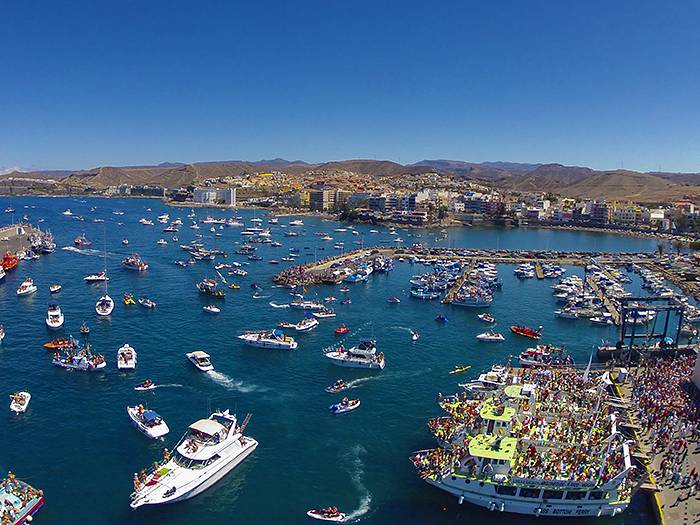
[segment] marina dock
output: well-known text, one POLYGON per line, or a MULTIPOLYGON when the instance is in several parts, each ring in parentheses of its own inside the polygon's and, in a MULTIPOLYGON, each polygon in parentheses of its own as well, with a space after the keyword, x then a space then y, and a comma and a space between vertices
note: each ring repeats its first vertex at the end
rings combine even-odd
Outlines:
POLYGON ((453 302, 455 296, 459 291, 463 285, 467 282, 469 274, 475 266, 475 262, 473 259, 467 266, 452 287, 450 288, 442 301, 445 304, 449 304, 453 302))
POLYGON ((0 252, 3 253, 8 252, 16 253, 29 247, 29 239, 30 235, 39 233, 40 229, 28 224, 12 224, 0 228, 0 252))
MULTIPOLYGON (((586 283, 599 298, 607 310, 611 315, 613 322, 618 327, 621 323, 621 315, 617 307, 592 278, 589 275, 586 280, 586 283)), ((603 272, 609 277, 608 272, 603 272)))

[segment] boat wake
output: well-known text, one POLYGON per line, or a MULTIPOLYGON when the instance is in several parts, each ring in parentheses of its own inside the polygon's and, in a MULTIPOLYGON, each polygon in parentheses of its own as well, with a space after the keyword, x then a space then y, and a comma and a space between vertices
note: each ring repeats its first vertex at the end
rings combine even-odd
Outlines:
POLYGON ((372 495, 363 483, 364 469, 364 463, 360 457, 366 453, 366 449, 360 445, 356 445, 346 454, 346 458, 351 464, 350 474, 353 484, 358 492, 362 494, 359 506, 347 515, 345 522, 356 522, 360 521, 361 517, 368 513, 371 507, 372 495))
POLYGON ((349 381, 346 384, 349 389, 358 387, 364 383, 372 381, 381 381, 397 379, 404 379, 421 376, 432 371, 431 367, 423 369, 411 371, 395 372, 394 373, 388 372, 384 374, 365 377, 360 378, 349 381))
POLYGON ((62 248, 62 250, 86 255, 101 256, 103 255, 101 251, 93 249, 82 249, 72 246, 66 246, 62 248))
POLYGON ((159 385, 155 385, 155 388, 160 388, 177 387, 182 387, 185 385, 179 384, 163 384, 159 385))
POLYGON ((255 295, 255 294, 251 296, 253 297, 251 298, 256 299, 266 299, 270 297, 270 295, 255 295))
POLYGON ((222 373, 215 370, 207 372, 207 373, 214 381, 229 390, 242 393, 261 392, 268 390, 264 387, 260 387, 254 384, 247 384, 242 381, 234 379, 222 373))
POLYGON ((272 301, 268 303, 271 307, 280 309, 283 308, 288 308, 291 306, 288 304, 279 304, 275 302, 272 301))
POLYGON ((402 331, 406 331, 410 333, 413 333, 413 329, 412 329, 408 327, 400 326, 392 326, 391 329, 401 330, 402 331))

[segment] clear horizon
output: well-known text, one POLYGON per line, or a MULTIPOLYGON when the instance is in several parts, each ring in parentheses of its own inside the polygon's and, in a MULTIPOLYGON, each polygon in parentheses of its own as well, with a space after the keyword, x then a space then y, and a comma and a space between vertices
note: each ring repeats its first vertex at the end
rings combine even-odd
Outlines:
POLYGON ((433 7, 417 2, 335 4, 317 1, 291 5, 274 1, 253 5, 129 1, 112 5, 79 1, 67 4, 10 3, 4 7, 5 23, 0 59, 8 73, 0 84, 0 169, 68 169, 236 159, 300 159, 311 163, 362 158, 411 164, 424 159, 562 164, 604 170, 700 172, 700 94, 693 88, 700 78, 696 27, 700 5, 686 0, 667 5, 622 1, 566 5, 551 1, 441 4, 433 7))

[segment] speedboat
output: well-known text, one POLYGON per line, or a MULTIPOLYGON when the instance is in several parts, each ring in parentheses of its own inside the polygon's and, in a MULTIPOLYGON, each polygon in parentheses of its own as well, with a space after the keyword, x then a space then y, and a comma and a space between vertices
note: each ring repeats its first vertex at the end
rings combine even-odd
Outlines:
POLYGON ((111 314, 114 308, 114 302, 112 298, 107 294, 106 294, 100 298, 96 304, 95 309, 97 314, 101 316, 107 316, 111 314))
POLYGON ((358 368, 375 369, 383 369, 385 366, 385 359, 383 353, 376 354, 376 346, 373 340, 367 339, 362 341, 356 346, 346 349, 342 346, 336 350, 325 353, 325 357, 338 366, 358 368))
POLYGON ((156 307, 156 303, 152 300, 147 297, 143 297, 138 299, 138 303, 142 306, 149 309, 153 309, 156 307))
POLYGON ((420 337, 420 336, 419 332, 412 330, 411 331, 411 335, 412 341, 417 341, 420 337))
POLYGON ((320 510, 314 509, 307 511, 307 516, 319 520, 337 522, 343 522, 346 518, 346 514, 341 512, 335 507, 328 507, 320 510))
POLYGON ((339 335, 343 335, 349 332, 349 328, 344 324, 340 324, 335 330, 335 333, 339 335))
POLYGON ((16 294, 19 296, 27 296, 32 294, 36 292, 38 288, 34 284, 32 278, 26 278, 16 290, 16 294))
POLYGON ((168 244, 166 240, 164 239, 159 239, 156 244, 161 245, 159 246, 164 246, 168 244))
POLYGON ((127 413, 136 427, 145 435, 152 439, 156 439, 164 436, 169 433, 169 428, 161 416, 152 410, 147 410, 141 405, 135 406, 127 406, 127 413))
POLYGON ((17 392, 10 395, 11 402, 10 403, 10 411, 11 411, 17 414, 25 412, 28 406, 31 399, 31 393, 24 391, 20 391, 22 392, 17 392))
POLYGON ((62 327, 64 323, 64 316, 59 305, 56 303, 50 303, 48 307, 46 321, 45 319, 46 324, 49 328, 54 330, 58 329, 62 327))
POLYGON ((137 359, 137 355, 135 349, 128 344, 124 344, 123 346, 118 349, 117 356, 117 363, 118 369, 123 370, 132 370, 136 368, 137 359))
POLYGON ((238 338, 248 345, 256 347, 290 350, 294 350, 298 347, 298 343, 291 337, 286 335, 280 330, 273 330, 271 331, 250 331, 238 336, 238 338))
POLYGON ((539 339, 542 337, 541 326, 536 330, 523 325, 511 325, 511 331, 516 334, 533 339, 539 339))
POLYGON ((92 242, 87 239, 85 234, 83 233, 76 237, 74 241, 74 245, 77 247, 87 247, 92 246, 92 242))
POLYGON ((209 354, 203 351, 195 351, 186 354, 187 359, 197 368, 201 371, 205 372, 214 370, 214 367, 211 363, 209 354))
POLYGON ((156 389, 157 387, 153 382, 152 380, 148 379, 147 379, 133 388, 136 391, 148 391, 156 389))
POLYGON ((352 411, 360 407, 360 399, 349 400, 348 398, 344 398, 341 402, 329 405, 329 410, 335 414, 340 414, 352 411))
POLYGON ((203 307, 203 311, 213 314, 217 314, 221 312, 220 308, 219 308, 214 305, 210 304, 203 307))
POLYGON ((325 388, 326 392, 335 394, 350 388, 346 382, 342 379, 338 379, 334 384, 330 386, 325 388))
POLYGON ((165 462, 150 469, 141 480, 134 474, 134 491, 131 495, 131 508, 135 509, 144 505, 156 505, 186 500, 202 493, 228 474, 256 449, 258 443, 255 439, 242 435, 251 416, 248 415, 240 426, 237 417, 226 410, 213 412, 207 419, 201 419, 191 424, 187 432, 177 444, 172 455, 166 456, 165 462))
POLYGON ((122 245, 127 246, 129 244, 129 240, 127 238, 123 238, 121 242, 122 242, 122 245))
POLYGON ((494 323, 497 321, 494 317, 487 313, 481 313, 483 314, 478 314, 478 319, 488 323, 494 323))
POLYGON ((316 319, 320 319, 331 318, 336 317, 336 313, 331 309, 325 309, 320 311, 314 312, 312 314, 316 319))
POLYGON ((387 301, 388 303, 393 304, 399 304, 401 301, 398 297, 394 296, 392 296, 387 299, 387 301))
POLYGON ((309 332, 318 326, 319 324, 318 320, 314 317, 307 317, 295 325, 295 330, 299 332, 309 332))
POLYGON ((108 281, 109 279, 105 271, 101 271, 96 274, 92 274, 85 277, 84 278, 85 281, 89 283, 102 282, 108 281))
POLYGON ((49 290, 51 294, 57 293, 61 291, 62 287, 60 284, 56 283, 50 285, 49 290))
POLYGON ((476 336, 476 339, 483 342, 501 342, 505 340, 504 336, 498 332, 492 331, 487 331, 476 336))

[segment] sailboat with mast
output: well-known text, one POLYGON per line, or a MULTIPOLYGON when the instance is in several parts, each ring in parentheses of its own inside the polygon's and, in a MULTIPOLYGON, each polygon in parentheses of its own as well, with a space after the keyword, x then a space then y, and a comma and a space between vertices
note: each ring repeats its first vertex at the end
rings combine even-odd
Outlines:
MULTIPOLYGON (((97 302, 95 306, 96 313, 101 316, 109 316, 112 312, 114 308, 114 303, 113 299, 109 296, 108 291, 108 283, 105 279, 105 293, 97 302)), ((106 231, 105 229, 104 252, 104 273, 106 276, 106 231)))

